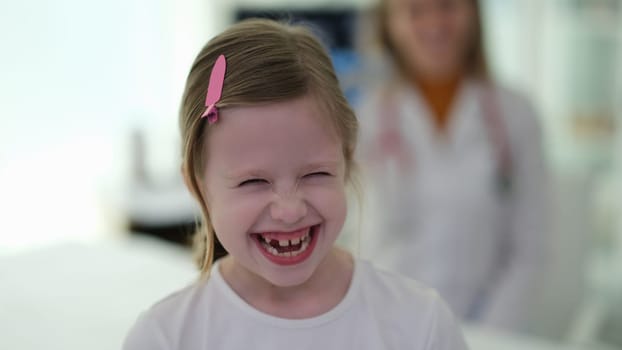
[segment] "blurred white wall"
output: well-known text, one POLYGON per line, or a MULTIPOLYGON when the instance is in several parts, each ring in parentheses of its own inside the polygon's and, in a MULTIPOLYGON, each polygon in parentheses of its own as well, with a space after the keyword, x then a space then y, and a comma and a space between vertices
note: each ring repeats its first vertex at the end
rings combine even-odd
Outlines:
POLYGON ((108 234, 117 229, 120 223, 116 221, 115 204, 129 174, 129 139, 132 129, 139 128, 146 131, 148 146, 153 149, 148 165, 159 170, 171 170, 177 156, 176 141, 176 113, 184 79, 192 59, 206 38, 212 35, 214 30, 204 19, 206 11, 204 1, 141 0, 81 1, 77 0, 4 1, 0 3, 0 153, 0 252, 12 251, 67 238, 89 239, 108 234))

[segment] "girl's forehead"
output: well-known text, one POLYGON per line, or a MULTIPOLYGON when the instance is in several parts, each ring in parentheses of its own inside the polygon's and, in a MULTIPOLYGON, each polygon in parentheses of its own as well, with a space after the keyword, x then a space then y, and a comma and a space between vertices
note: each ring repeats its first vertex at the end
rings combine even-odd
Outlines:
POLYGON ((335 124, 325 104, 319 103, 318 99, 309 94, 303 96, 283 101, 272 102, 230 107, 221 110, 222 119, 215 124, 208 127, 211 135, 218 134, 221 129, 227 133, 252 134, 260 131, 281 133, 289 131, 293 132, 305 130, 324 133, 338 139, 335 124))
POLYGON ((227 108, 221 110, 219 120, 214 124, 207 126, 210 128, 206 142, 206 151, 210 159, 220 158, 227 156, 241 159, 245 157, 267 157, 271 155, 280 155, 284 157, 316 157, 321 154, 329 154, 341 151, 341 143, 334 127, 331 127, 330 118, 322 107, 310 95, 281 102, 227 108))

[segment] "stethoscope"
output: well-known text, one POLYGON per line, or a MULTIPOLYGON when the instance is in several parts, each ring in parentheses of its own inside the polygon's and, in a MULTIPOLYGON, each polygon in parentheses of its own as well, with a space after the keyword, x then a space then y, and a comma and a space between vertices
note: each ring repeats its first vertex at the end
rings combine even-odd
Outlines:
MULTIPOLYGON (((497 160, 496 179, 496 189, 502 195, 510 194, 513 184, 513 164, 508 129, 502 117, 498 100, 493 87, 487 82, 479 95, 482 111, 481 116, 497 160)), ((376 136, 376 140, 371 159, 374 163, 379 160, 394 159, 402 171, 407 173, 414 168, 414 156, 411 148, 407 147, 402 136, 404 131, 400 129, 399 114, 397 106, 392 100, 392 96, 387 88, 383 100, 388 103, 381 104, 378 115, 382 118, 382 122, 378 124, 380 128, 376 136)))

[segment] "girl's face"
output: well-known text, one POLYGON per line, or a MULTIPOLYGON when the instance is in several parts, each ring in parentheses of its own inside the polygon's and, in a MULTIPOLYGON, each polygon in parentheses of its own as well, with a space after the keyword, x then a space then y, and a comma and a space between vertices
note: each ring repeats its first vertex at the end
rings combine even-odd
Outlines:
POLYGON ((467 50, 473 35, 475 20, 475 10, 470 0, 387 0, 386 16, 387 30, 390 40, 397 51, 396 53, 409 71, 425 79, 442 79, 459 73, 463 68, 467 50))
POLYGON ((236 107, 223 110, 217 123, 213 125, 206 145, 207 157, 203 187, 206 191, 207 205, 216 234, 237 265, 244 268, 274 285, 284 287, 300 285, 309 279, 317 267, 327 255, 342 228, 346 215, 345 174, 346 167, 339 138, 328 128, 314 98, 305 97, 284 102, 246 107, 236 107))

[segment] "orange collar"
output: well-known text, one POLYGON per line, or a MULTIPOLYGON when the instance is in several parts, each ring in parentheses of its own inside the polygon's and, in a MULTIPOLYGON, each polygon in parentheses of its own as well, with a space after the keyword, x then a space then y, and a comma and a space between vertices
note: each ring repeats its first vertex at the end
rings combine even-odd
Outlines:
POLYGON ((462 80, 462 76, 458 76, 439 82, 433 82, 417 80, 416 83, 421 92, 422 96, 429 107, 433 121, 439 131, 445 131, 450 121, 450 112, 459 87, 462 80))

